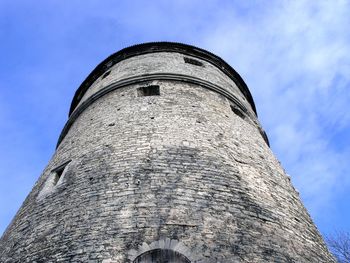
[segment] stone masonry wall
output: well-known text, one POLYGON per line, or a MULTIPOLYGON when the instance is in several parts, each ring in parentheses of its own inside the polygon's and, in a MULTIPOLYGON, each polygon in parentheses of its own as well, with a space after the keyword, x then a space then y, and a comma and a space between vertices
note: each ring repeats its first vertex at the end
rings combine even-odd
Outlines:
POLYGON ((164 73, 181 74, 194 77, 205 80, 224 88, 235 95, 244 105, 251 114, 254 115, 253 111, 250 108, 249 104, 239 90, 236 84, 225 74, 207 61, 186 55, 172 52, 160 52, 158 53, 145 54, 126 59, 114 65, 109 71, 110 73, 107 77, 101 76, 92 84, 83 97, 80 104, 93 94, 114 82, 129 78, 146 74, 164 73), (184 62, 185 56, 200 61, 204 66, 195 66, 189 63, 184 62))
MULTIPOLYGON (((178 252, 192 262, 334 262, 317 230, 289 179, 260 134, 257 120, 245 114, 241 116, 231 110, 232 101, 216 92, 197 85, 179 80, 153 80, 134 84, 113 90, 92 103, 75 120, 48 165, 0 241, 0 262, 87 262, 91 263, 132 262, 139 255, 153 248, 168 248, 178 252), (138 96, 138 88, 157 84, 160 88, 160 96, 138 96), (55 169, 69 161, 58 182, 53 177, 55 169)), ((242 96, 231 82, 228 88, 241 101, 242 96)), ((124 60, 128 72, 140 72, 138 66, 132 67, 124 60)), ((189 66, 178 60, 169 70, 189 66)), ((90 96, 105 84, 96 84, 86 96, 90 96)), ((122 68, 104 79, 113 82, 122 68)), ((170 59, 181 54, 165 54, 170 59)), ((228 81, 223 79, 221 85, 228 81)), ((136 56, 133 60, 137 64, 136 56)))

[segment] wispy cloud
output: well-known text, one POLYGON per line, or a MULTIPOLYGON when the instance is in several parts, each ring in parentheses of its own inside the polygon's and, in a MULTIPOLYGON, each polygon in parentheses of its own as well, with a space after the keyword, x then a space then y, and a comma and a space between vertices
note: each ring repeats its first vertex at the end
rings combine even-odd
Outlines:
MULTIPOLYGON (((322 1, 234 1, 230 0, 156 1, 83 1, 73 0, 68 3, 61 1, 37 1, 29 3, 22 1, 0 1, 1 65, 0 80, 0 123, 1 141, 0 163, 2 168, 0 176, 0 210, 8 211, 10 204, 19 205, 42 170, 54 147, 55 142, 66 117, 69 101, 78 85, 95 65, 110 54, 123 47, 140 42, 163 40, 183 42, 205 48, 227 60, 244 78, 253 94, 261 121, 269 136, 273 149, 296 185, 312 215, 323 231, 328 231, 332 224, 341 224, 349 229, 350 225, 344 221, 344 211, 349 210, 350 197, 345 194, 350 187, 349 168, 347 163, 350 158, 350 112, 347 107, 350 100, 349 84, 350 80, 350 15, 350 2, 344 0, 322 1)), ((17 208, 13 208, 6 215, 8 220, 17 208)), ((0 232, 8 222, 1 221, 0 232)), ((5 218, 3 211, 0 217, 5 218)))
POLYGON ((339 148, 339 144, 349 144, 350 122, 350 113, 346 106, 350 98, 350 36, 348 28, 350 21, 348 14, 350 2, 346 1, 283 1, 266 7, 248 21, 244 18, 230 16, 230 9, 226 13, 224 22, 218 21, 215 33, 205 38, 206 46, 220 54, 231 62, 245 78, 256 100, 261 119, 268 132, 273 148, 290 174, 312 214, 318 222, 332 224, 330 217, 326 223, 323 217, 325 211, 330 211, 340 196, 346 197, 345 189, 350 187, 349 169, 346 164, 350 157, 349 148, 339 148), (339 141, 337 134, 342 136, 343 142, 339 141))

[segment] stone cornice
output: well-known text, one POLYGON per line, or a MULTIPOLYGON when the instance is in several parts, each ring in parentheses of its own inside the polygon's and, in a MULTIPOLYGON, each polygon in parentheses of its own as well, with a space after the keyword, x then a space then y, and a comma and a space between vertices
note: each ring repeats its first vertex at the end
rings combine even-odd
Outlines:
POLYGON ((224 60, 208 51, 193 46, 180 43, 168 42, 150 42, 131 46, 123 49, 113 54, 100 63, 89 75, 83 82, 78 89, 75 94, 71 104, 69 115, 71 115, 80 102, 80 101, 93 82, 114 65, 119 62, 128 58, 144 54, 159 52, 175 52, 196 57, 204 60, 212 64, 218 68, 233 80, 250 104, 250 105, 257 116, 255 105, 251 94, 246 84, 237 72, 228 64, 224 60))
POLYGON ((93 94, 80 104, 81 105, 76 106, 75 110, 72 112, 61 133, 56 147, 57 148, 68 132, 73 123, 84 110, 95 101, 105 95, 114 90, 131 85, 144 82, 155 80, 163 80, 178 81, 195 84, 218 93, 222 95, 228 99, 233 103, 238 106, 241 110, 243 112, 249 116, 255 118, 254 114, 250 111, 248 111, 234 95, 219 86, 205 80, 201 79, 191 76, 179 74, 169 73, 157 73, 151 74, 140 75, 133 77, 123 79, 110 84, 105 87, 97 92, 93 94))

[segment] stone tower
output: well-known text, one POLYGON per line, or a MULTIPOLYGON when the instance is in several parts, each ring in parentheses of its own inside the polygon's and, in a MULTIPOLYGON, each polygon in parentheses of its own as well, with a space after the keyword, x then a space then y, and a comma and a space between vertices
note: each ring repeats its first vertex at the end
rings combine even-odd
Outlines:
POLYGON ((82 262, 97 263, 128 262, 132 263, 157 262, 334 262, 290 180, 269 148, 267 137, 259 123, 251 94, 241 77, 224 60, 209 52, 192 46, 176 43, 160 42, 131 46, 112 55, 98 65, 80 86, 73 99, 68 120, 59 138, 56 152, 0 241, 0 262, 82 262))

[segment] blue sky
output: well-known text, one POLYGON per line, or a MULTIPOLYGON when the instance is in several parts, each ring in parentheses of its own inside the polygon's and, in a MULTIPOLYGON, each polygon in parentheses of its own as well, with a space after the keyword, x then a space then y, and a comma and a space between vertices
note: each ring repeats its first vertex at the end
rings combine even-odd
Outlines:
POLYGON ((0 4, 0 221, 0 235, 4 231, 53 154, 59 134, 66 121, 70 103, 76 89, 96 65, 108 56, 122 48, 137 43, 152 41, 173 41, 196 45, 219 55, 239 72, 252 92, 260 119, 269 137, 272 149, 292 179, 313 219, 323 234, 330 234, 336 229, 350 231, 350 167, 350 111, 348 107, 350 93, 350 2, 338 0, 326 1, 293 0, 287 1, 224 1, 196 0, 158 1, 72 0, 68 1, 52 0, 20 1, 2 0, 0 4))

